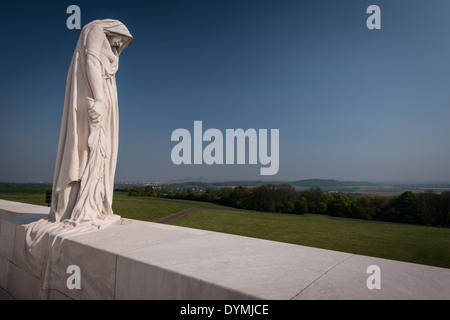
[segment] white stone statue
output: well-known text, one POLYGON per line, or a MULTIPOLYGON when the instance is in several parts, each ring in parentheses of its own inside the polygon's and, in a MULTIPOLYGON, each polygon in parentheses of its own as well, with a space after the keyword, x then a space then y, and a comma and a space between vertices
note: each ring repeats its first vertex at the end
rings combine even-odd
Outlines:
POLYGON ((94 231, 120 221, 120 217, 112 212, 113 189, 118 149, 118 99, 115 75, 118 69, 120 53, 134 40, 126 26, 119 21, 111 19, 104 20, 96 20, 86 25, 82 30, 75 49, 67 77, 64 105, 53 184, 51 209, 46 219, 41 219, 26 225, 25 247, 15 254, 33 273, 43 281, 43 293, 49 292, 52 281, 60 281, 52 278, 51 268, 57 263, 65 263, 58 254, 63 240, 71 236, 94 231))
POLYGON ((56 222, 67 221, 76 225, 88 222, 94 222, 114 218, 112 207, 114 178, 118 151, 118 101, 115 75, 119 66, 119 54, 132 42, 133 38, 125 25, 119 21, 110 19, 92 21, 82 29, 72 60, 67 77, 65 97, 58 150, 53 183, 52 204, 49 219, 56 222))

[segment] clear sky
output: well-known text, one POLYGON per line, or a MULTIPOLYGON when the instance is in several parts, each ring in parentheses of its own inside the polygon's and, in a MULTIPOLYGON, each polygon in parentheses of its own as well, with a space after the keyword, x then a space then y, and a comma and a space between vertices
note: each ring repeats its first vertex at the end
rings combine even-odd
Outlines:
POLYGON ((113 18, 122 21, 136 39, 121 55, 117 79, 120 115, 120 138, 116 182, 168 180, 202 177, 213 180, 257 179, 290 180, 313 178, 379 181, 450 181, 450 2, 446 0, 421 1, 403 0, 390 1, 372 0, 262 0, 56 1, 2 1, 0 5, 0 22, 2 29, 0 57, 0 181, 32 182, 37 181, 52 182, 55 163, 67 72, 80 31, 66 28, 67 7, 74 3, 81 8, 81 26, 95 19, 113 18), (260 176, 260 165, 173 165, 170 152, 175 144, 170 138, 176 128, 185 128, 192 132, 195 119, 203 121, 203 128, 232 129, 280 129, 280 167, 276 176, 260 176), (370 30, 366 27, 367 7, 376 3, 381 9, 381 30, 370 30))

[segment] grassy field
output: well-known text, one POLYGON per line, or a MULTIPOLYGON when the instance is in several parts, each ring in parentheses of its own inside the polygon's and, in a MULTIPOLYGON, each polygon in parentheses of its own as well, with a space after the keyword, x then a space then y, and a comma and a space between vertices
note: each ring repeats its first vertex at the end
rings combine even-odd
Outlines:
MULTIPOLYGON (((196 202, 172 201, 166 199, 162 199, 145 197, 130 197, 126 194, 118 193, 114 195, 113 204, 113 209, 115 213, 125 218, 154 222, 161 220, 174 214, 188 209, 198 204, 196 202)), ((0 199, 34 204, 46 206, 45 199, 45 194, 27 193, 0 193, 0 199)))
POLYGON ((146 197, 130 197, 126 195, 114 195, 113 206, 114 213, 126 218, 154 222, 156 222, 179 212, 186 210, 192 207, 193 205, 175 201, 168 201, 165 199, 158 199, 146 197))
POLYGON ((0 199, 26 203, 39 205, 46 206, 47 206, 45 199, 46 195, 44 190, 44 193, 0 193, 0 199))
MULTIPOLYGON (((203 207, 173 222, 174 225, 234 234, 327 249, 429 265, 450 268, 450 229, 347 219, 338 219, 321 215, 296 215, 256 212, 237 210, 203 202, 154 198, 148 197, 131 197, 119 193, 114 196, 113 208, 116 214, 126 218, 155 222, 195 206, 203 207)), ((45 194, 0 194, 0 199, 37 204, 45 206, 45 194)))

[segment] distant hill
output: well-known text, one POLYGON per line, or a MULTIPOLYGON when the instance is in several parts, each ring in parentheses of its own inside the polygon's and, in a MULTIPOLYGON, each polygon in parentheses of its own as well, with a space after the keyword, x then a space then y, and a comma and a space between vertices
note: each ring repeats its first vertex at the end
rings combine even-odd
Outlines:
POLYGON ((300 180, 293 182, 289 183, 292 185, 297 187, 320 188, 340 187, 359 186, 366 186, 373 185, 373 183, 361 181, 340 181, 332 179, 306 179, 304 180, 300 180))
POLYGON ((358 186, 368 186, 373 184, 368 182, 354 181, 340 181, 332 179, 306 179, 292 182, 288 181, 257 181, 259 180, 251 181, 233 181, 213 182, 195 181, 197 180, 174 182, 161 184, 162 187, 186 189, 186 188, 199 189, 230 187, 238 186, 249 187, 255 187, 263 185, 272 184, 272 185, 289 184, 294 187, 305 188, 332 188, 358 186))
MULTIPOLYGON (((308 179, 293 181, 266 181, 260 180, 211 182, 205 181, 206 179, 201 177, 197 178, 192 178, 190 177, 183 180, 156 184, 162 187, 186 189, 186 188, 199 189, 216 188, 242 186, 245 187, 258 187, 258 186, 271 184, 273 185, 288 184, 298 188, 333 188, 357 186, 371 186, 375 185, 374 183, 358 181, 341 181, 333 179, 308 179)), ((52 188, 52 183, 8 183, 0 182, 0 192, 23 192, 33 190, 47 190, 52 188)), ((145 183, 134 183, 130 184, 116 183, 116 187, 145 186, 145 183)))

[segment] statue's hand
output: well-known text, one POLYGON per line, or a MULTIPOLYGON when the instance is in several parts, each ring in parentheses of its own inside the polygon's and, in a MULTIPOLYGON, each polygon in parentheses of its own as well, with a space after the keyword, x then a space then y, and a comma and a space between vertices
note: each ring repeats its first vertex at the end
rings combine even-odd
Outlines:
POLYGON ((92 123, 97 124, 99 123, 100 119, 103 115, 105 110, 105 104, 101 101, 97 101, 88 109, 88 113, 92 123))

